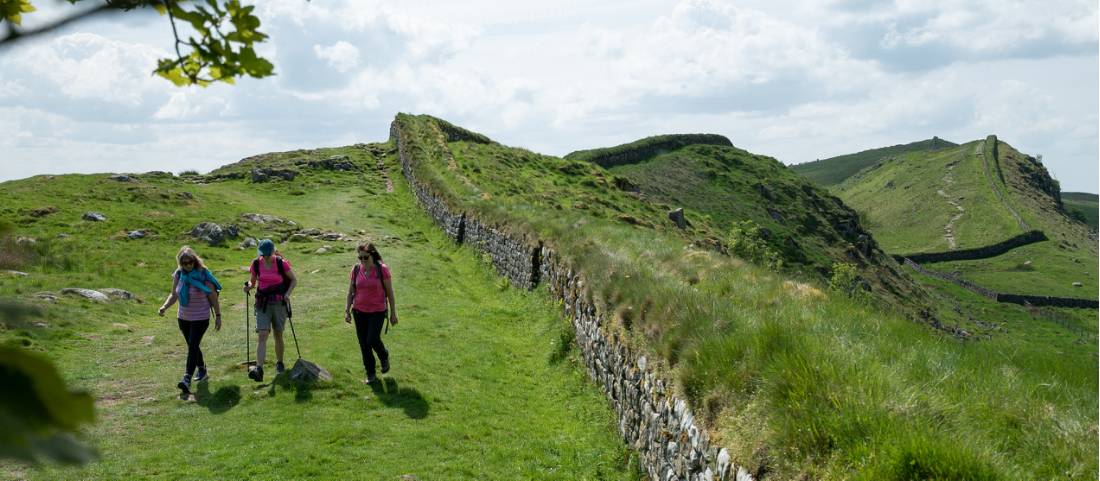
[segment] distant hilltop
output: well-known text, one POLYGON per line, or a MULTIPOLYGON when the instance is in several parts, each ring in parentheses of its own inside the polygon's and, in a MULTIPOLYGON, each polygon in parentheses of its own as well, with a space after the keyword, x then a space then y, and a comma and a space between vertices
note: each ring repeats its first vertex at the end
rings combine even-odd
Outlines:
POLYGON ((566 155, 565 159, 591 162, 606 168, 621 165, 637 163, 652 158, 665 152, 672 151, 690 145, 712 145, 728 147, 733 147, 732 142, 724 136, 715 134, 670 134, 643 138, 637 141, 612 147, 576 151, 566 155))

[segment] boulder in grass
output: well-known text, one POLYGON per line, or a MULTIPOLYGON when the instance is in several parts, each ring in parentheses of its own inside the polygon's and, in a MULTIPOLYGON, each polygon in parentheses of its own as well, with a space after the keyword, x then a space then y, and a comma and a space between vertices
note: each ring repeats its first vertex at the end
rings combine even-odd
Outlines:
POLYGON ((685 229, 687 226, 686 218, 685 217, 683 207, 670 211, 668 214, 669 219, 675 223, 679 229, 685 229))
POLYGON ((132 240, 135 240, 144 238, 147 236, 148 232, 144 230, 135 230, 127 233, 127 237, 132 240))
POLYGON ((328 382, 332 380, 332 375, 327 370, 312 362, 299 358, 288 373, 288 378, 293 382, 305 384, 312 384, 320 382, 328 382))
POLYGON ((241 249, 247 248, 253 248, 258 246, 258 241, 252 237, 248 237, 238 245, 241 249))
POLYGON ((127 300, 135 300, 136 296, 132 293, 128 291, 122 289, 114 288, 104 288, 97 290, 110 298, 116 299, 127 300))
POLYGON ((104 214, 96 212, 87 212, 82 215, 82 219, 87 221, 98 222, 102 222, 107 220, 107 218, 104 214))
POLYGON ((61 294, 73 295, 94 301, 104 303, 109 301, 109 297, 105 294, 96 290, 81 288, 65 288, 60 291, 61 294))
POLYGON ((212 222, 203 222, 193 227, 190 233, 191 236, 206 242, 211 246, 220 245, 227 239, 236 239, 239 233, 237 225, 222 226, 212 222))
POLYGON ((56 207, 52 206, 40 208, 32 210, 30 213, 31 216, 37 218, 43 217, 57 212, 60 210, 56 207))
POLYGON ((121 174, 117 174, 109 177, 112 181, 113 180, 121 182, 131 182, 135 179, 127 175, 121 174))

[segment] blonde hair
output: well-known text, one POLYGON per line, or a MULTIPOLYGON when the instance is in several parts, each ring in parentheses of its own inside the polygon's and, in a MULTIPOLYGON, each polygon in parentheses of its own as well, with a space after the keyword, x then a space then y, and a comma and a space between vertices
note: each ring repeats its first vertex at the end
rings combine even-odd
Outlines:
POLYGON ((203 261, 190 246, 185 245, 178 251, 176 258, 178 267, 182 270, 181 261, 186 258, 190 258, 195 262, 194 269, 201 270, 206 268, 203 261))

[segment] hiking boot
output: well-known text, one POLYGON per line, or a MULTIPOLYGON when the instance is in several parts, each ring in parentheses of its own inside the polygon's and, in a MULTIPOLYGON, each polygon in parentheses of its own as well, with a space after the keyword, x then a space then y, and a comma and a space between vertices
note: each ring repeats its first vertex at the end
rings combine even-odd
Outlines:
POLYGON ((368 374, 366 378, 363 381, 364 384, 374 384, 378 382, 378 378, 374 375, 372 374, 368 374))
POLYGON ((207 371, 205 367, 199 367, 195 376, 194 382, 202 382, 207 380, 209 376, 207 371))
POLYGON ((276 368, 277 375, 280 374, 284 373, 286 369, 284 364, 281 360, 276 363, 275 369, 276 368))
POLYGON ((257 366, 249 370, 248 375, 249 378, 257 382, 263 382, 263 368, 258 366, 257 366))
POLYGON ((177 387, 181 390, 183 394, 190 394, 191 379, 190 375, 185 374, 177 385, 177 387))
POLYGON ((390 369, 390 365, 388 356, 380 361, 380 370, 382 374, 383 374, 387 373, 390 369))

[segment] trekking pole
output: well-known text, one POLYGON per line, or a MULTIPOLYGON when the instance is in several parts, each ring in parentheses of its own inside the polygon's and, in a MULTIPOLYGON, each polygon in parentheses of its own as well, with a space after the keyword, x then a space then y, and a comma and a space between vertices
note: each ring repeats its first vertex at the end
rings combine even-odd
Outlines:
POLYGON ((289 300, 286 300, 287 310, 287 320, 290 325, 292 331, 292 335, 295 343, 296 350, 298 355, 298 359, 302 359, 299 346, 293 324, 292 317, 292 311, 291 306, 289 300))
MULTIPOLYGON (((250 340, 248 330, 249 332, 249 315, 250 293, 246 291, 246 307, 244 319, 244 325, 246 336, 246 355, 244 363, 246 366, 250 364, 250 340)), ((245 281, 245 286, 249 286, 249 282, 245 281)))

